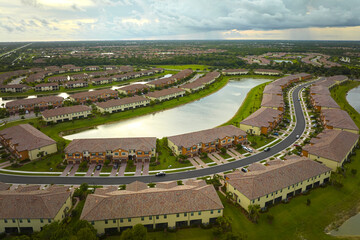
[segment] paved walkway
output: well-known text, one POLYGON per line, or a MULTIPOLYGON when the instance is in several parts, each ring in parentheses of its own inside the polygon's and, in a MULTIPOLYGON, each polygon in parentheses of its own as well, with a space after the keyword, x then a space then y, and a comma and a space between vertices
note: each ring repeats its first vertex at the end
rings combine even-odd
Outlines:
POLYGON ((244 156, 240 153, 234 149, 233 148, 229 148, 228 150, 235 154, 238 158, 245 158, 245 156, 244 156))
POLYGON ((73 164, 68 164, 60 176, 67 176, 67 175, 70 171, 73 166, 73 164))
POLYGON ((9 161, 5 161, 7 162, 0 163, 0 168, 4 168, 10 166, 11 164, 11 162, 9 161))
POLYGON ((111 171, 110 176, 116 176, 119 169, 119 167, 115 169, 114 166, 111 171))
POLYGON ((196 156, 196 157, 193 158, 198 162, 198 164, 204 168, 208 167, 200 158, 196 156))
POLYGON ((93 175, 94 176, 99 176, 101 171, 103 167, 102 163, 101 166, 101 168, 99 170, 95 169, 95 171, 93 175))
POLYGON ((228 149, 227 149, 226 153, 228 154, 236 160, 239 158, 238 156, 228 149))
POLYGON ((208 157, 219 165, 223 163, 213 155, 210 153, 209 152, 208 157))
POLYGON ((125 171, 126 169, 127 163, 125 162, 121 162, 121 164, 118 172, 118 176, 124 176, 125 171))
POLYGON ((86 174, 84 175, 87 176, 92 176, 92 174, 95 168, 96 164, 91 164, 89 167, 89 168, 86 174))
POLYGON ((218 154, 218 153, 215 152, 213 153, 212 154, 221 161, 225 163, 229 162, 227 161, 218 154))
POLYGON ((141 175, 142 167, 142 163, 143 162, 139 161, 136 163, 136 167, 135 176, 137 176, 141 175))
POLYGON ((196 169, 200 169, 201 167, 195 160, 194 158, 188 158, 188 159, 191 163, 196 169))
POLYGON ((143 168, 143 172, 142 175, 149 175, 149 168, 150 162, 149 161, 145 161, 144 164, 143 168))
POLYGON ((79 168, 79 164, 74 164, 73 167, 68 175, 69 176, 75 176, 75 174, 79 168))

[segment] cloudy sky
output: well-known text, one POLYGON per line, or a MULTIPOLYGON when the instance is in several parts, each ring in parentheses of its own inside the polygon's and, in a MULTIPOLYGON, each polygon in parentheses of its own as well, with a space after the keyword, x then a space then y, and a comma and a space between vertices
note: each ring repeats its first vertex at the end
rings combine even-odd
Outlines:
POLYGON ((360 40, 360 0, 0 0, 0 41, 38 41, 61 40, 99 40, 164 39, 278 39, 301 40, 360 40))

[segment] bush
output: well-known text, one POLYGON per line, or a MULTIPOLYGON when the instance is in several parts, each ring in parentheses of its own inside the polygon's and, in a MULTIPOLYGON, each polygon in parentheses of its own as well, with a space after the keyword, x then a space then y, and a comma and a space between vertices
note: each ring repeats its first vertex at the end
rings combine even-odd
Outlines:
POLYGON ((355 169, 351 169, 351 173, 354 175, 358 174, 357 173, 357 170, 355 169))
POLYGON ((308 197, 306 204, 308 206, 312 205, 311 204, 311 201, 308 197))
POLYGON ((224 147, 220 149, 221 153, 224 154, 226 153, 226 147, 225 149, 224 147))

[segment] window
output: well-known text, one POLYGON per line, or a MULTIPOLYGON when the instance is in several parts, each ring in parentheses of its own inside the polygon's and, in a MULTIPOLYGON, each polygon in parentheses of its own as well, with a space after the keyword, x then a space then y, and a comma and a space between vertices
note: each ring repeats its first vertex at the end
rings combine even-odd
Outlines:
POLYGON ((120 222, 123 223, 123 219, 121 217, 120 222))
POLYGON ((176 217, 179 217, 179 213, 178 214, 177 212, 176 217))
POLYGON ((43 223, 43 219, 40 219, 40 222, 43 223))
POLYGON ((165 219, 167 219, 167 215, 165 213, 164 218, 165 219))
POLYGON ((158 216, 157 214, 156 219, 159 219, 159 215, 158 216))
POLYGON ((7 219, 4 219, 4 222, 7 223, 8 222, 7 219))
POLYGON ((115 218, 113 221, 114 225, 116 222, 115 218))
POLYGON ((188 216, 187 215, 187 213, 184 213, 184 217, 188 216))
POLYGON ((201 211, 200 212, 199 210, 198 215, 201 215, 201 211))
POLYGON ((27 219, 27 222, 30 223, 32 221, 29 219, 27 219))
POLYGON ((144 217, 141 217, 141 221, 144 221, 144 217))
POLYGON ((19 222, 22 223, 23 222, 22 219, 19 219, 19 222))
POLYGON ((91 225, 94 225, 94 221, 91 221, 91 225))
POLYGON ((143 153, 140 151, 138 151, 137 154, 140 155, 143 153))
POLYGON ((191 212, 191 216, 194 216, 194 214, 195 213, 191 212))
POLYGON ((117 152, 115 152, 114 155, 117 156, 120 154, 117 152))
POLYGON ((194 146, 193 149, 194 151, 196 148, 196 146, 194 146))
POLYGON ((149 220, 152 220, 152 216, 149 216, 149 220))
POLYGON ((48 219, 48 223, 51 223, 51 219, 48 219))
POLYGON ((185 149, 188 151, 190 151, 190 148, 185 149))
POLYGON ((108 224, 108 220, 105 220, 105 224, 108 224))
POLYGON ((123 156, 127 154, 124 152, 123 151, 121 155, 123 155, 123 156))
POLYGON ((213 214, 213 210, 211 210, 210 213, 213 214))
POLYGON ((128 218, 128 222, 131 222, 131 218, 128 218))

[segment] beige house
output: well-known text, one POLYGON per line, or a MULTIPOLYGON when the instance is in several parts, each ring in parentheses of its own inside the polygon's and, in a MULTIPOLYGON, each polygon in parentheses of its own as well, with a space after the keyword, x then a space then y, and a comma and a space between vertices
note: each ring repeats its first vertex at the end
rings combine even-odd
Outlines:
POLYGON ((225 70, 224 71, 223 69, 222 74, 227 75, 243 75, 248 74, 249 70, 245 69, 227 69, 225 70))
POLYGON ((112 78, 110 77, 102 77, 100 78, 95 78, 92 80, 92 84, 95 85, 99 85, 112 83, 112 78))
POLYGON ((0 86, 0 90, 2 93, 9 92, 17 93, 18 92, 23 92, 27 91, 30 87, 26 85, 22 84, 14 84, 12 85, 2 85, 0 86))
POLYGON ((359 133, 359 129, 347 112, 343 110, 339 109, 325 109, 321 110, 320 115, 323 125, 328 129, 341 130, 348 131, 357 134, 359 133))
POLYGON ((148 99, 152 100, 164 101, 169 100, 180 97, 183 97, 186 91, 182 89, 176 88, 168 88, 170 89, 165 89, 157 91, 151 92, 145 95, 148 99))
POLYGON ((282 73, 281 71, 270 69, 255 69, 254 72, 254 74, 267 75, 281 75, 282 73))
POLYGON ((142 107, 148 106, 150 104, 150 100, 144 97, 140 96, 135 96, 133 97, 128 97, 120 99, 114 99, 104 102, 99 102, 95 104, 97 108, 101 113, 108 112, 108 113, 119 112, 137 108, 142 107))
POLYGON ((59 90, 59 84, 57 83, 41 83, 43 84, 39 84, 35 86, 35 91, 54 91, 59 90))
POLYGON ((71 120, 84 118, 88 117, 91 113, 91 107, 83 105, 76 105, 74 106, 64 107, 53 109, 46 110, 42 113, 42 117, 45 122, 49 123, 54 122, 52 123, 57 123, 65 121, 69 121, 71 120))
POLYGON ((359 135, 357 134, 346 131, 334 130, 325 130, 316 137, 317 138, 312 138, 309 145, 305 145, 302 150, 303 157, 304 156, 322 163, 329 167, 335 172, 337 168, 342 166, 357 145, 359 140, 359 135))
POLYGON ((0 138, 1 144, 9 150, 13 155, 21 160, 29 159, 32 160, 39 158, 41 154, 45 156, 49 154, 57 152, 57 146, 55 141, 37 129, 32 126, 28 124, 22 124, 3 129, 0 133, 0 138))
POLYGON ((284 111, 284 103, 283 98, 281 95, 273 94, 264 94, 262 99, 261 106, 262 107, 275 109, 280 111, 284 111))
POLYGON ((329 181, 331 173, 331 169, 324 165, 303 157, 294 156, 285 161, 277 160, 269 161, 267 166, 260 163, 254 163, 248 167, 248 172, 246 173, 239 171, 225 175, 226 190, 231 193, 234 200, 243 208, 248 212, 249 205, 260 205, 261 208, 266 208, 282 201, 293 197, 329 181))
POLYGON ((149 188, 146 183, 138 182, 134 182, 126 186, 126 190, 120 190, 116 187, 109 187, 96 189, 95 193, 88 195, 80 219, 85 220, 92 224, 99 234, 119 232, 132 227, 137 224, 142 224, 148 229, 161 229, 183 227, 204 224, 215 223, 217 218, 223 216, 223 206, 220 199, 212 185, 208 185, 202 180, 187 180, 184 185, 177 185, 177 182, 173 182, 157 183, 155 188, 149 188))
POLYGON ((62 221, 68 214, 72 206, 71 192, 69 191, 67 187, 51 186, 44 190, 40 190, 40 186, 20 186, 14 190, 0 190, 0 233, 4 233, 13 234, 17 233, 26 234, 30 234, 34 232, 39 232, 46 225, 56 221, 62 221))

